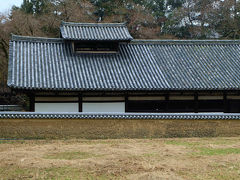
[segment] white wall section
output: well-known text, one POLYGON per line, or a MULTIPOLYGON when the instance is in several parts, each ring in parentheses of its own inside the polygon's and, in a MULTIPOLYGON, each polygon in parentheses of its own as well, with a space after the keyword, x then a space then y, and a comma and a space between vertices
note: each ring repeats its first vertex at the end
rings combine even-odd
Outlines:
POLYGON ((53 101, 51 102, 56 101, 74 101, 78 102, 78 97, 35 97, 35 101, 53 101))
POLYGON ((78 103, 35 103, 35 112, 78 112, 78 103))
POLYGON ((82 106, 82 111, 85 112, 119 112, 124 113, 125 111, 125 103, 123 102, 102 102, 98 103, 83 103, 82 106))

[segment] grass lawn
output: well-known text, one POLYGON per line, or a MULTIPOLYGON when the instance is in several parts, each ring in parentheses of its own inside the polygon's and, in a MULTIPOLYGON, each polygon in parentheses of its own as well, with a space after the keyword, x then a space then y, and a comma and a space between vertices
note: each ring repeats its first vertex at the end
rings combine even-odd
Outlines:
POLYGON ((59 180, 64 179, 100 179, 139 179, 144 180, 161 179, 178 180, 185 179, 194 180, 192 179, 201 180, 212 179, 221 180, 240 179, 240 137, 226 138, 185 138, 163 139, 130 139, 108 140, 83 140, 79 139, 65 140, 26 140, 16 141, 0 140, 0 179, 55 179, 59 180))

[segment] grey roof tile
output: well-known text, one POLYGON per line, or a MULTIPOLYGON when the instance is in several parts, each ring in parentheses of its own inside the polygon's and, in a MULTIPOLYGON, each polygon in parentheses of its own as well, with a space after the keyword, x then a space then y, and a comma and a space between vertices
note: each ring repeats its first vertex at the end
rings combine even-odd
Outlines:
POLYGON ((9 72, 8 79, 8 85, 13 88, 23 89, 50 90, 74 90, 78 91, 85 90, 240 90, 240 41, 216 40, 193 40, 189 41, 185 40, 161 40, 145 41, 135 40, 130 43, 120 43, 119 53, 115 54, 76 54, 72 53, 71 44, 60 39, 23 37, 14 35, 10 44, 9 72))
POLYGON ((67 40, 88 40, 113 41, 130 41, 133 39, 129 32, 125 23, 80 23, 66 22, 62 22, 60 29, 62 37, 67 40))

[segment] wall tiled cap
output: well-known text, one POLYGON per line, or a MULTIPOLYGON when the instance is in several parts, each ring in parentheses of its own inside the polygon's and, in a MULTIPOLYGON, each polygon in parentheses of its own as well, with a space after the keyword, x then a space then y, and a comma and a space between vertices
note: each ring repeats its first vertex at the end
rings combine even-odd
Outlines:
POLYGON ((64 113, 43 113, 45 112, 40 113, 34 112, 0 112, 0 119, 157 119, 162 120, 166 119, 177 120, 201 120, 199 119, 208 120, 240 120, 240 114, 238 113, 153 113, 121 113, 123 114, 117 113, 64 113))

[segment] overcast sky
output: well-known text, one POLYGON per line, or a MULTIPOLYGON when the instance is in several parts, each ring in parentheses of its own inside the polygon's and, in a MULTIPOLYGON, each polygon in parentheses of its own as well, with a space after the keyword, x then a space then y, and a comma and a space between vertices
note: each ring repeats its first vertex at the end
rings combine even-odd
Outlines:
POLYGON ((8 13, 11 8, 13 5, 18 6, 20 6, 22 4, 23 0, 0 0, 0 13, 8 13))

